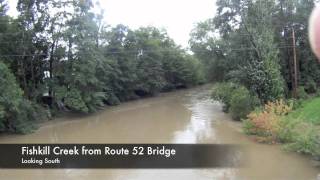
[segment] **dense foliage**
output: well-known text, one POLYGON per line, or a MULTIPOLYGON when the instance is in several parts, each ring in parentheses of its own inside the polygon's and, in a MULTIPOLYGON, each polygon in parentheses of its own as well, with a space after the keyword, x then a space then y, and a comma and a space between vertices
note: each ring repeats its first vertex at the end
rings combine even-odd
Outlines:
POLYGON ((251 91, 256 93, 261 101, 265 103, 285 97, 291 97, 294 83, 293 47, 296 46, 297 53, 298 85, 310 93, 314 93, 320 84, 320 66, 311 51, 308 38, 308 18, 315 4, 314 0, 301 1, 297 0, 233 0, 229 1, 221 0, 217 0, 217 13, 215 17, 207 20, 198 24, 196 28, 192 31, 190 42, 191 48, 197 57, 206 64, 206 71, 209 79, 217 81, 233 81, 244 85, 251 91), (295 32, 296 41, 293 43, 292 32, 295 32))
POLYGON ((0 62, 0 93, 1 91, 0 98, 0 131, 23 132, 30 130, 32 130, 32 121, 34 121, 36 117, 35 111, 33 107, 29 101, 24 99, 22 91, 17 84, 15 78, 6 65, 0 62))
POLYGON ((320 137, 319 122, 317 116, 319 108, 315 100, 310 103, 303 103, 311 94, 316 95, 320 84, 320 65, 312 53, 309 43, 308 34, 308 18, 317 1, 312 0, 217 0, 217 12, 216 16, 198 24, 191 33, 190 46, 196 57, 206 64, 205 69, 208 80, 223 82, 217 84, 213 90, 213 99, 218 100, 224 103, 224 110, 228 111, 234 119, 243 119, 245 132, 256 137, 259 141, 268 142, 279 142, 288 143, 287 147, 296 151, 313 155, 319 158, 320 137), (296 48, 297 70, 295 74, 294 58, 296 48), (253 102, 254 97, 258 97, 259 104, 253 102), (281 99, 297 98, 289 101, 281 99), (297 75, 297 84, 294 76, 297 75))
POLYGON ((240 120, 246 117, 255 107, 259 105, 259 101, 258 98, 245 87, 241 85, 234 83, 220 83, 216 84, 212 92, 212 98, 221 102, 224 103, 223 110, 226 112, 230 112, 232 118, 236 120, 240 120))
POLYGON ((17 4, 18 18, 13 18, 6 15, 8 9, 5 0, 0 0, 0 58, 0 91, 0 131, 26 132, 29 128, 24 125, 31 125, 35 119, 34 115, 40 109, 55 112, 65 110, 88 113, 95 111, 106 104, 110 105, 117 104, 123 101, 156 94, 163 91, 192 86, 204 82, 204 76, 201 62, 174 43, 165 30, 161 30, 154 27, 144 27, 134 30, 122 25, 111 27, 103 23, 103 13, 95 14, 92 7, 99 8, 98 4, 94 5, 91 0, 80 1, 76 0, 66 1, 54 0, 50 1, 36 0, 19 0, 17 4))
POLYGON ((320 130, 319 126, 320 123, 318 107, 319 107, 320 98, 314 98, 316 99, 303 101, 300 106, 295 109, 293 101, 286 102, 282 100, 279 100, 273 103, 269 102, 262 109, 252 112, 248 115, 248 119, 244 121, 244 129, 247 134, 252 135, 257 135, 256 139, 261 142, 276 143, 285 143, 285 148, 289 150, 293 150, 301 153, 313 155, 318 161, 320 157, 320 130))

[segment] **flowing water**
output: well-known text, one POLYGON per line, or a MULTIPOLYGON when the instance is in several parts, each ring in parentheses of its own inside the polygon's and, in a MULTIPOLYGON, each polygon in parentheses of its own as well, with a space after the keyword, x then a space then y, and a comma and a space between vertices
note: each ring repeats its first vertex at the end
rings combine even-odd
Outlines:
POLYGON ((95 114, 86 116, 74 116, 57 119, 46 123, 33 134, 25 135, 6 135, 0 136, 0 143, 229 143, 244 144, 248 150, 247 167, 236 169, 229 168, 223 169, 188 169, 160 170, 154 169, 150 170, 104 169, 60 169, 0 170, 0 179, 38 179, 42 180, 57 179, 143 179, 188 179, 192 180, 199 179, 242 179, 246 180, 261 179, 316 180, 320 169, 315 167, 310 159, 299 154, 285 152, 277 145, 267 145, 255 143, 241 132, 241 124, 230 120, 230 117, 222 112, 220 103, 209 101, 209 93, 210 85, 197 88, 162 94, 157 97, 129 102, 115 107, 109 107, 95 114))

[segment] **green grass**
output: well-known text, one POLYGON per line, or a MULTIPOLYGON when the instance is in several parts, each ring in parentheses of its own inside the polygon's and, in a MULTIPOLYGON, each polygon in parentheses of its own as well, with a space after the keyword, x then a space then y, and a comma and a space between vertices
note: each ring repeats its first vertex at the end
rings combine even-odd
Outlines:
MULTIPOLYGON (((268 129, 262 129, 261 134, 254 134, 260 138, 264 138, 263 140, 267 142, 273 140, 284 144, 285 149, 301 153, 306 154, 312 155, 316 160, 320 160, 320 97, 316 97, 314 98, 301 101, 294 111, 290 111, 288 115, 284 115, 274 116, 278 119, 277 124, 271 127, 278 129, 274 132, 274 136, 269 139, 264 134, 269 134, 268 129)), ((243 127, 246 133, 249 134, 256 131, 256 125, 251 121, 246 120, 243 127)), ((264 120, 272 120, 263 114, 264 120)))
POLYGON ((313 99, 307 100, 302 102, 302 106, 289 114, 288 117, 288 118, 293 119, 300 119, 306 122, 308 122, 312 123, 316 125, 320 125, 320 97, 318 97, 313 99))
POLYGON ((285 144, 285 148, 298 152, 311 155, 315 157, 315 159, 320 160, 320 96, 315 98, 309 99, 302 102, 301 106, 292 112, 291 112, 285 117, 283 126, 284 128, 280 132, 285 144))

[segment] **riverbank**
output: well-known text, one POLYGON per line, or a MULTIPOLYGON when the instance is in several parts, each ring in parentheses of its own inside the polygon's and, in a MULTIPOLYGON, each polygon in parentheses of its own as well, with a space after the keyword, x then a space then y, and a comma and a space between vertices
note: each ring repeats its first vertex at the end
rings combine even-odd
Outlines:
POLYGON ((310 97, 305 93, 304 99, 292 99, 286 100, 279 98, 280 99, 266 102, 259 100, 257 96, 242 85, 230 82, 226 83, 219 83, 215 85, 212 91, 212 98, 223 103, 223 110, 231 115, 234 120, 242 121, 244 132, 248 135, 254 136, 255 140, 259 142, 275 144, 278 143, 285 144, 285 149, 313 156, 315 159, 320 160, 320 131, 319 127, 320 121, 320 113, 318 110, 320 103, 320 97, 310 97))
POLYGON ((320 97, 315 97, 298 102, 290 102, 278 101, 274 103, 267 103, 262 109, 251 112, 246 120, 244 120, 244 129, 247 134, 257 136, 258 141, 270 143, 279 143, 284 144, 285 149, 313 156, 315 160, 320 160, 320 113, 319 109, 320 105, 320 97))
POLYGON ((149 143, 154 144, 169 143, 200 144, 204 143, 221 144, 240 144, 246 146, 248 150, 248 167, 236 169, 183 169, 161 170, 156 169, 150 170, 128 170, 124 169, 120 170, 108 169, 103 170, 91 169, 65 169, 47 170, 43 169, 23 170, 0 170, 0 179, 23 179, 27 177, 31 179, 137 179, 197 179, 201 180, 222 179, 285 179, 314 179, 320 171, 313 166, 309 159, 296 153, 288 153, 281 150, 278 145, 269 145, 254 142, 243 133, 239 122, 234 122, 228 114, 222 112, 222 105, 217 102, 210 100, 210 86, 203 86, 190 89, 161 94, 156 97, 127 102, 117 106, 110 107, 87 116, 80 116, 64 117, 47 123, 31 134, 23 135, 0 136, 0 143, 90 143, 118 143, 149 143))

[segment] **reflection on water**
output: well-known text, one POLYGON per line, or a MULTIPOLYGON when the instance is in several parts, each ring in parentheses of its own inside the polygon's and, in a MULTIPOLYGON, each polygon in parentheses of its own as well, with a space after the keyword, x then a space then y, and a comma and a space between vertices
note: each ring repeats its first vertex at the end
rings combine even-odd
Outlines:
POLYGON ((209 139, 217 139, 214 137, 215 133, 213 128, 211 128, 213 122, 212 120, 215 114, 213 113, 214 107, 213 109, 214 104, 208 101, 211 101, 208 99, 199 99, 196 97, 191 97, 190 102, 191 100, 191 103, 184 105, 186 106, 188 110, 192 112, 191 115, 190 120, 186 127, 180 131, 175 132, 175 136, 172 142, 175 143, 202 143, 202 140, 209 139))
POLYGON ((0 136, 0 143, 229 143, 244 144, 249 150, 248 167, 237 169, 223 169, 153 170, 114 170, 110 169, 104 170, 87 169, 83 170, 74 169, 32 170, 0 170, 0 179, 111 179, 207 179, 303 179, 307 180, 315 179, 320 170, 312 166, 310 161, 306 158, 294 153, 289 153, 281 151, 279 146, 258 144, 250 141, 248 137, 242 134, 240 124, 230 120, 229 116, 222 112, 220 103, 209 101, 209 95, 208 86, 198 88, 163 94, 158 97, 129 102, 116 107, 109 107, 105 110, 90 116, 78 117, 73 116, 53 121, 47 123, 35 133, 22 136, 16 135, 4 136, 0 136))

